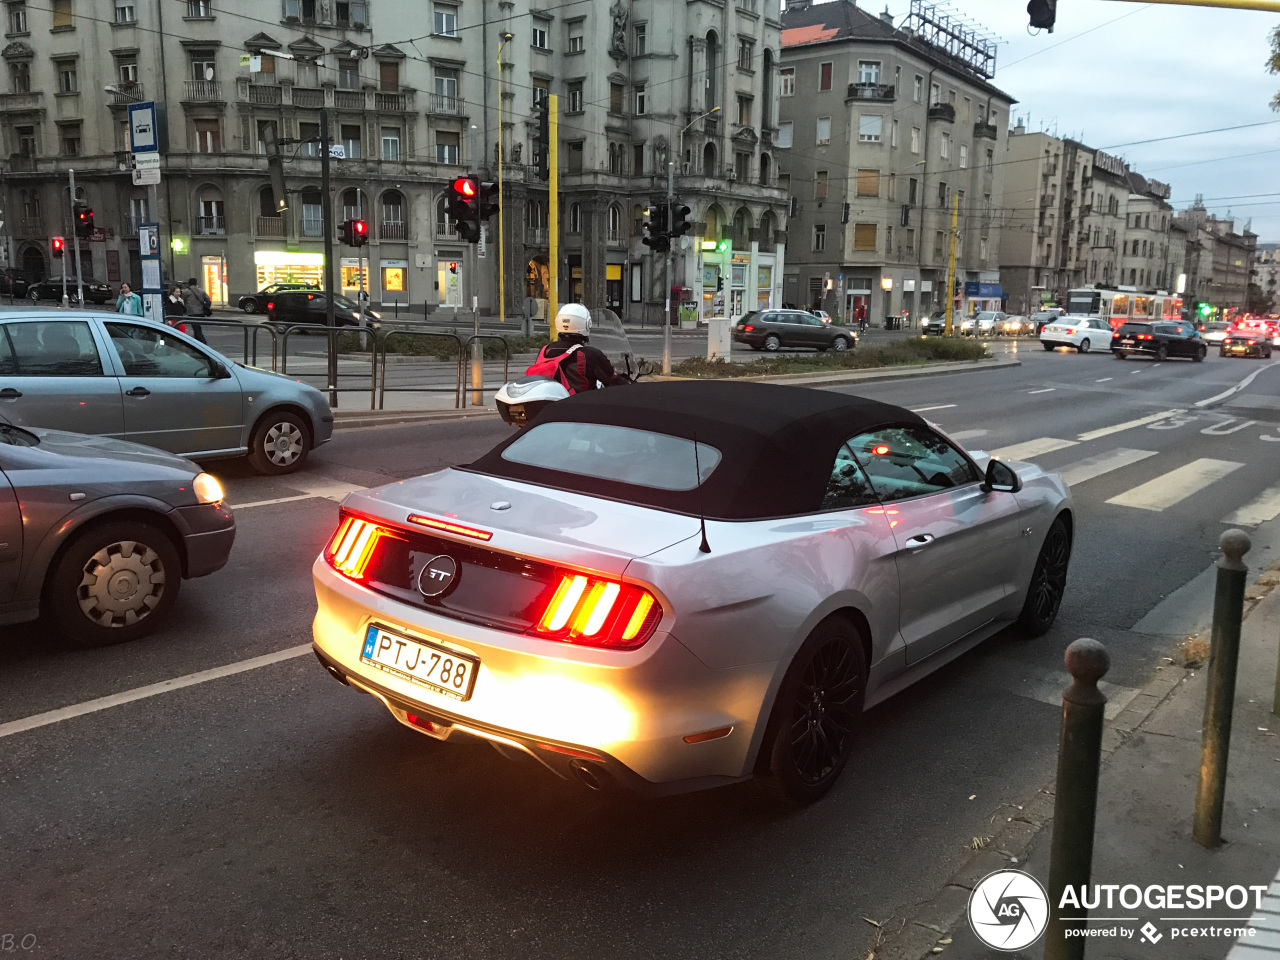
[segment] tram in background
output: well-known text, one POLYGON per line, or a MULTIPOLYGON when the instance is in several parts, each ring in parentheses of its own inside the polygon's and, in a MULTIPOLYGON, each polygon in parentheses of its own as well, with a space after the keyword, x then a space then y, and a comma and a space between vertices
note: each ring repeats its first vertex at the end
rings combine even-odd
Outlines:
POLYGON ((1099 317, 1108 320, 1113 329, 1117 329, 1127 321, 1148 322, 1163 320, 1182 320, 1183 301, 1180 295, 1163 293, 1147 294, 1134 291, 1103 289, 1088 287, 1068 291, 1067 314, 1099 317))

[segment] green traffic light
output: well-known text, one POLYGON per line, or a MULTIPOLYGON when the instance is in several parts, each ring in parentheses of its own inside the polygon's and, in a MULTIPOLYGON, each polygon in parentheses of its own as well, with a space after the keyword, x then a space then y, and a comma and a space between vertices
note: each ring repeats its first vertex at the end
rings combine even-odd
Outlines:
POLYGON ((1212 308, 1210 304, 1206 303, 1202 303, 1199 308, 1199 311, 1202 316, 1207 316, 1212 313, 1212 308))

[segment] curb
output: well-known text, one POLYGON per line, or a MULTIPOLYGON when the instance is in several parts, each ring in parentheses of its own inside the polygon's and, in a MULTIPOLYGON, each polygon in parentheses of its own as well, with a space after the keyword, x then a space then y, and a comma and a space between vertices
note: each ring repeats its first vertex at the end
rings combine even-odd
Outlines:
POLYGON ((418 411, 410 410, 399 411, 391 410, 343 410, 335 411, 335 430, 363 427, 397 425, 419 423, 450 422, 497 417, 497 409, 488 407, 470 407, 461 409, 427 410, 418 411))
MULTIPOLYGON (((1025 861, 1025 851, 1045 827, 1052 823, 1055 802, 1054 781, 1039 788, 1020 805, 1012 805, 1018 815, 1007 818, 1004 827, 989 839, 982 849, 974 853, 930 899, 917 903, 894 937, 878 945, 874 952, 875 960, 926 960, 941 952, 940 941, 963 917, 972 889, 989 873, 1025 861)), ((1105 763, 1188 679, 1189 668, 1176 668, 1182 672, 1157 675, 1104 727, 1100 764, 1105 763)), ((1276 569, 1262 570, 1246 590, 1245 619, 1256 608, 1263 594, 1276 586, 1276 569)))

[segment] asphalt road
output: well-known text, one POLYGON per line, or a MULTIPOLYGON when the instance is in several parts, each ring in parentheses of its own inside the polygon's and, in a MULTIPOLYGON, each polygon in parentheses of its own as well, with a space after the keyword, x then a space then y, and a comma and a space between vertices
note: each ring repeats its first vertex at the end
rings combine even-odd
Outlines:
POLYGON ((748 784, 657 801, 600 797, 477 743, 438 743, 397 725, 374 700, 334 683, 308 654, 13 734, 2 724, 307 643, 314 604, 308 568, 334 526, 342 492, 470 460, 508 432, 496 419, 343 431, 296 476, 272 481, 220 463, 240 528, 231 566, 212 577, 185 583, 169 629, 136 644, 89 652, 64 650, 36 626, 5 630, 0 642, 0 932, 36 945, 31 955, 64 958, 548 958, 678 957, 857 958, 872 947, 877 930, 863 918, 894 925, 963 862, 971 836, 984 835, 1051 775, 1055 755, 1064 645, 1083 634, 1105 641, 1114 656, 1108 692, 1119 705, 1156 672, 1199 610, 1185 602, 1210 566, 1224 519, 1245 507, 1259 553, 1279 540, 1280 491, 1280 365, 1257 361, 1151 362, 1043 351, 1035 343, 996 345, 1024 361, 1021 367, 869 385, 855 391, 919 409, 971 448, 1000 449, 1074 475, 1078 526, 1067 599, 1055 630, 1035 641, 1004 633, 871 713, 853 761, 835 791, 810 809, 779 813, 748 784), (1213 401, 1254 372, 1249 386, 1213 401))

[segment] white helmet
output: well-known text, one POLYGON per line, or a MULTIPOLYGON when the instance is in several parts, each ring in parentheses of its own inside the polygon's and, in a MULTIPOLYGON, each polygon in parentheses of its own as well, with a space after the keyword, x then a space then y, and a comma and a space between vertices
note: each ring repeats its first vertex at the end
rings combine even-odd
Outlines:
POLYGON ((555 326, 558 334, 574 334, 584 336, 589 336, 591 325, 591 317, 589 309, 579 303, 568 303, 561 307, 554 318, 555 326))

